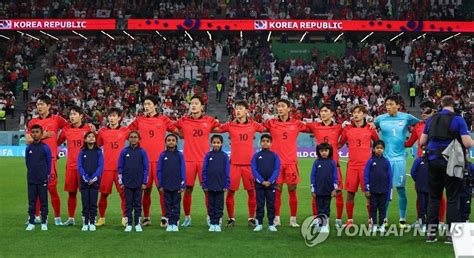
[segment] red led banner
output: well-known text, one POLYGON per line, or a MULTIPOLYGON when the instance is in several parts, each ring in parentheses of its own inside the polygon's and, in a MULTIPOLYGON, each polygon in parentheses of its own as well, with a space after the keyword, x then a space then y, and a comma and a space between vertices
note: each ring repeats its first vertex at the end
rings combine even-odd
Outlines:
POLYGON ((116 19, 0 19, 0 30, 116 30, 116 19))
POLYGON ((440 21, 406 21, 376 20, 296 20, 244 20, 222 19, 128 19, 128 30, 157 30, 168 31, 172 30, 235 31, 279 31, 277 30, 286 31, 373 31, 396 32, 474 32, 474 22, 440 21))

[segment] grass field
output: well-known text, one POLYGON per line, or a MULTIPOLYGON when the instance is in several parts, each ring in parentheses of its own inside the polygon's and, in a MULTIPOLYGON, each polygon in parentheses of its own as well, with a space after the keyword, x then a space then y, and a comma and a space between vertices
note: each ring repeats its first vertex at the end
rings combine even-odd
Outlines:
MULTIPOLYGON (((325 242, 313 247, 307 247, 299 230, 288 227, 289 213, 287 194, 283 193, 282 218, 282 225, 276 233, 266 231, 255 233, 247 225, 246 193, 240 190, 236 195, 236 213, 237 225, 233 228, 224 228, 222 233, 209 233, 205 220, 205 211, 202 191, 195 191, 193 201, 192 217, 193 221, 192 227, 184 229, 177 233, 168 233, 159 227, 158 193, 154 188, 152 204, 152 226, 144 228, 144 233, 124 233, 120 223, 119 201, 116 192, 110 198, 107 213, 107 225, 99 228, 96 232, 80 232, 80 224, 73 227, 55 227, 52 220, 53 212, 50 205, 49 231, 41 232, 38 226, 34 232, 26 232, 24 223, 27 217, 27 200, 25 166, 22 158, 0 158, 0 257, 26 256, 73 257, 100 256, 121 256, 125 257, 148 256, 264 256, 322 256, 341 257, 345 256, 358 257, 376 256, 405 257, 411 256, 420 257, 445 257, 454 255, 452 246, 442 243, 426 244, 423 237, 406 236, 394 237, 336 236, 332 219, 331 224, 331 235, 325 242)), ((301 159, 299 163, 302 179, 298 191, 299 200, 298 219, 300 223, 311 214, 309 186, 309 173, 312 163, 311 159, 301 159)), ((61 159, 58 165, 60 182, 58 187, 62 198, 61 208, 63 221, 67 218, 67 196, 63 189, 65 159, 61 159)), ((415 194, 411 178, 407 176, 408 210, 408 223, 415 221, 415 194)), ((356 196, 355 223, 366 223, 367 216, 365 206, 365 198, 359 192, 356 196)), ((389 210, 389 222, 398 223, 398 204, 396 194, 389 210)), ((76 221, 80 221, 81 204, 79 200, 76 221)), ((335 201, 332 200, 331 218, 335 217, 335 201)), ((411 167, 412 159, 407 163, 411 167)))

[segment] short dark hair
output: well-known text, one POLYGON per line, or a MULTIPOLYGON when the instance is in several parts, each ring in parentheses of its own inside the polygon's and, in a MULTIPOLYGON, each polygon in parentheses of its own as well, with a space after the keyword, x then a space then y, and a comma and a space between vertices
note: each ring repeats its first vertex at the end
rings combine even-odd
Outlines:
POLYGON ((323 150, 329 150, 329 153, 328 158, 332 159, 333 157, 333 150, 332 146, 328 143, 327 142, 323 142, 319 144, 318 144, 316 148, 316 153, 319 159, 320 157, 321 159, 320 151, 323 150))
POLYGON ((37 101, 41 101, 47 104, 47 105, 51 105, 52 100, 51 99, 49 96, 45 95, 42 95, 38 97, 37 100, 37 101))
POLYGON ((158 105, 159 103, 158 99, 153 95, 148 95, 144 97, 143 102, 143 103, 147 100, 151 101, 154 105, 158 105))
POLYGON ((351 113, 355 112, 356 109, 358 109, 365 114, 367 114, 368 113, 367 108, 365 105, 359 104, 358 105, 354 105, 351 109, 351 113))
POLYGON ((195 94, 197 95, 193 95, 190 100, 191 101, 194 99, 200 100, 198 101, 202 104, 200 105, 204 105, 204 102, 202 96, 195 94))
POLYGON ((239 100, 237 101, 236 101, 234 106, 236 107, 239 106, 245 107, 247 110, 249 107, 249 105, 247 101, 243 100, 239 100))
POLYGON ((278 99, 276 103, 276 104, 280 103, 284 103, 289 107, 291 107, 292 106, 290 101, 286 99, 278 99))
POLYGON ((175 141, 178 142, 178 136, 175 134, 168 134, 165 138, 165 143, 166 141, 169 137, 173 137, 177 140, 175 141))
POLYGON ((223 144, 223 137, 221 135, 215 134, 213 136, 212 134, 211 140, 210 138, 211 144, 214 139, 219 139, 223 144))
POLYGON ((447 95, 441 98, 441 105, 443 108, 446 107, 453 107, 453 108, 455 107, 455 103, 454 99, 451 95, 447 95))
POLYGON ((84 112, 83 108, 82 108, 78 106, 74 105, 75 106, 71 106, 69 109, 70 113, 72 111, 74 111, 82 115, 84 114, 84 112))
POLYGON ((264 140, 262 139, 266 139, 270 140, 271 143, 272 141, 272 136, 269 134, 262 134, 260 138, 260 141, 264 140))
POLYGON ((385 144, 383 140, 378 140, 373 143, 373 148, 375 148, 375 147, 380 145, 384 148, 385 148, 385 144))
POLYGON ((39 129, 42 133, 43 131, 43 127, 42 126, 38 124, 34 124, 31 128, 30 130, 37 129, 39 129))
POLYGON ((401 100, 399 96, 393 95, 391 95, 385 98, 385 102, 390 101, 388 100, 394 101, 398 106, 401 102, 401 100))
POLYGON ((419 106, 422 109, 427 108, 436 109, 436 105, 431 101, 429 100, 425 100, 421 102, 419 106))
POLYGON ((319 109, 320 112, 322 110, 320 109, 326 108, 330 110, 331 112, 335 112, 335 109, 333 105, 327 104, 323 104, 319 109))
POLYGON ((110 115, 114 113, 115 113, 119 116, 123 115, 122 114, 122 110, 118 108, 114 107, 110 108, 108 111, 108 115, 110 115))

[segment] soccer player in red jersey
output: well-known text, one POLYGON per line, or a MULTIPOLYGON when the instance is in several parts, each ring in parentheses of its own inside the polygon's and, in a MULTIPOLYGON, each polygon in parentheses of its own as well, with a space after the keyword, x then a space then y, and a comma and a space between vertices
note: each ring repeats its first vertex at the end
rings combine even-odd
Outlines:
POLYGON ((67 141, 67 157, 64 189, 68 194, 68 220, 62 224, 66 226, 75 225, 75 214, 77 203, 77 192, 79 188, 80 181, 80 177, 77 164, 78 156, 84 144, 84 134, 91 130, 89 125, 83 123, 84 114, 83 113, 83 109, 77 106, 74 106, 69 109, 69 118, 70 124, 63 128, 57 140, 58 146, 67 141))
POLYGON ((305 132, 307 129, 306 125, 301 121, 290 118, 289 114, 291 103, 286 99, 279 99, 276 104, 278 118, 271 119, 264 122, 264 125, 270 133, 273 139, 271 150, 275 152, 279 157, 281 162, 280 173, 276 182, 275 203, 275 226, 281 225, 280 220, 281 199, 282 187, 285 182, 288 186, 290 213, 290 227, 299 227, 296 220, 298 202, 296 189, 300 179, 297 161, 297 137, 300 132, 305 132))
MULTIPOLYGON (((346 175, 346 179, 345 188, 347 191, 346 208, 348 219, 346 226, 349 226, 353 224, 354 199, 358 186, 360 186, 361 191, 364 191, 364 169, 366 162, 370 159, 372 151, 371 145, 373 141, 377 141, 379 138, 375 128, 369 126, 366 122, 367 108, 363 105, 356 105, 351 109, 353 119, 352 123, 344 128, 338 146, 340 148, 347 143, 349 150, 349 157, 346 175)), ((370 205, 368 197, 366 206, 370 219, 370 205)))
POLYGON ((125 200, 124 191, 122 190, 118 181, 118 162, 121 151, 125 147, 125 143, 128 137, 129 128, 120 126, 122 111, 117 108, 111 108, 108 113, 108 126, 100 129, 98 133, 97 142, 98 146, 103 147, 104 159, 104 169, 100 184, 100 196, 98 204, 99 212, 100 217, 95 226, 101 226, 105 225, 105 216, 107 205, 107 198, 111 193, 114 182, 121 199, 122 219, 122 225, 126 227, 127 221, 125 211, 125 200))
MULTIPOLYGON (((316 144, 319 144, 324 142, 328 143, 332 146, 334 150, 338 147, 339 139, 342 133, 342 129, 341 125, 336 123, 333 121, 334 113, 334 109, 331 105, 325 104, 320 107, 319 112, 321 122, 315 122, 306 124, 308 131, 313 134, 316 144)), ((339 155, 335 150, 333 158, 338 167, 338 188, 336 192, 336 227, 342 227, 342 220, 343 206, 344 206, 342 190, 343 188, 342 180, 342 176, 339 163, 339 155)), ((313 215, 317 216, 316 197, 313 197, 312 204, 313 211, 313 215)))
POLYGON ((245 101, 237 101, 235 104, 235 120, 222 125, 219 132, 228 132, 231 143, 230 187, 226 197, 226 205, 229 218, 226 226, 230 227, 235 225, 234 200, 234 196, 240 185, 240 179, 242 178, 243 185, 248 194, 248 224, 251 226, 255 226, 256 196, 253 177, 250 164, 254 153, 253 144, 254 137, 256 132, 261 132, 266 131, 266 128, 257 122, 248 119, 248 110, 249 104, 245 101))
MULTIPOLYGON (((176 122, 176 125, 184 139, 184 155, 186 163, 186 190, 183 197, 183 207, 185 214, 185 220, 182 224, 182 226, 186 227, 191 225, 191 219, 190 214, 191 212, 192 196, 193 189, 197 175, 201 185, 202 181, 202 169, 204 158, 209 149, 209 141, 210 133, 214 130, 216 133, 220 124, 216 119, 210 116, 203 115, 203 99, 199 96, 196 95, 191 98, 190 109, 191 116, 184 116, 176 122)), ((207 197, 206 199, 206 207, 207 205, 207 197)))
MULTIPOLYGON (((27 145, 33 142, 30 132, 32 126, 36 124, 40 125, 44 129, 42 141, 50 147, 52 156, 50 180, 48 186, 48 190, 50 194, 52 207, 53 206, 55 218, 55 225, 62 225, 60 214, 60 198, 57 189, 58 178, 57 165, 57 138, 60 130, 64 128, 67 124, 67 121, 63 118, 57 115, 51 114, 50 110, 51 106, 51 98, 45 95, 42 95, 37 100, 36 105, 39 117, 33 119, 28 122, 26 138, 27 145)), ((36 217, 38 217, 40 209, 40 203, 38 198, 36 206, 36 217)))
MULTIPOLYGON (((144 218, 141 224, 146 227, 151 223, 150 218, 151 196, 153 181, 157 187, 158 185, 157 170, 157 164, 159 156, 165 149, 165 139, 167 131, 175 133, 179 133, 173 122, 166 116, 158 114, 157 109, 158 101, 154 95, 149 95, 144 98, 143 105, 145 115, 137 117, 128 127, 131 131, 138 130, 141 137, 140 146, 146 151, 149 161, 149 173, 147 186, 144 191, 142 200, 143 206, 143 214, 144 218)), ((161 226, 166 228, 167 224, 163 192, 159 192, 162 216, 161 221, 161 226)))
MULTIPOLYGON (((421 135, 423 134, 423 130, 425 126, 425 121, 436 113, 436 107, 434 103, 428 100, 420 103, 420 107, 422 112, 422 121, 416 124, 412 129, 411 135, 409 139, 405 143, 405 147, 412 147, 418 141, 417 157, 422 157, 422 147, 420 141, 421 135)), ((440 224, 444 224, 444 222, 446 211, 446 199, 443 194, 440 204, 439 213, 439 218, 440 224)))

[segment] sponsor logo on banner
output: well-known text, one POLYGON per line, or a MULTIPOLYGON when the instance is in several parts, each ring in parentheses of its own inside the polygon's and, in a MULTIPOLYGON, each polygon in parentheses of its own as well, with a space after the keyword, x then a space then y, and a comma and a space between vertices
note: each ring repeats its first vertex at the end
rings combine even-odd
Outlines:
POLYGON ((257 20, 254 22, 254 26, 256 30, 266 30, 267 28, 267 21, 263 20, 257 20))
POLYGON ((12 21, 10 20, 0 20, 0 29, 11 29, 12 25, 12 21))

